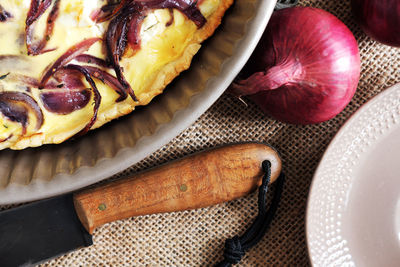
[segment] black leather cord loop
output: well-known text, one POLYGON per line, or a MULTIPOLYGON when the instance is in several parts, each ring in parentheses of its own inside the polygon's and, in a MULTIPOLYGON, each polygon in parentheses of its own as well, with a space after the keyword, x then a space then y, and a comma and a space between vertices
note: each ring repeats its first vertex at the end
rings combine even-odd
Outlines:
POLYGON ((284 181, 284 176, 282 172, 277 180, 276 184, 275 193, 268 211, 266 208, 266 195, 271 177, 271 163, 268 161, 263 161, 262 166, 263 170, 265 173, 263 177, 262 184, 259 188, 258 197, 258 214, 254 222, 242 236, 236 236, 231 239, 226 239, 224 254, 224 260, 216 265, 216 267, 229 267, 233 264, 238 264, 245 254, 245 252, 257 244, 263 237, 267 231, 277 210, 283 189, 284 181))

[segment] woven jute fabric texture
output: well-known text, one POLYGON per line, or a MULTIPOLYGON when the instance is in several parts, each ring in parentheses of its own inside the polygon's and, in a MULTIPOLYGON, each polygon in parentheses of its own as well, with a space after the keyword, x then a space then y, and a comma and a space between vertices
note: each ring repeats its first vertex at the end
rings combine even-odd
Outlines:
MULTIPOLYGON (((190 127, 169 143, 150 156, 114 177, 114 179, 152 167, 203 149, 234 142, 251 141, 265 142, 276 148, 282 156, 285 174, 287 178, 281 202, 276 216, 268 232, 259 244, 249 251, 238 266, 306 266, 310 264, 307 249, 305 229, 305 221, 307 198, 313 174, 327 146, 341 126, 360 106, 380 92, 400 81, 400 50, 379 44, 365 35, 357 25, 351 14, 350 1, 300 0, 300 5, 317 7, 331 12, 344 22, 354 34, 359 44, 362 62, 362 74, 356 94, 346 109, 333 119, 317 125, 297 126, 278 122, 263 114, 260 109, 251 103, 247 106, 226 94, 222 97, 190 127)), ((94 233, 94 245, 55 259, 41 266, 210 266, 222 259, 224 243, 225 239, 242 234, 257 214, 257 195, 253 194, 246 197, 212 207, 189 211, 137 217, 111 223, 98 228, 94 233)))

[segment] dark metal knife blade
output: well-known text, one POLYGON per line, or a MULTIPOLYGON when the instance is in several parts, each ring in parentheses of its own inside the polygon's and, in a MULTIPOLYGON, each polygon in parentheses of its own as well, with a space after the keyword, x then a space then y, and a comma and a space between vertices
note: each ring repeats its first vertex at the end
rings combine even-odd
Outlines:
POLYGON ((6 267, 11 266, 30 266, 66 253, 78 248, 92 245, 92 239, 90 235, 79 220, 74 208, 72 193, 58 197, 18 207, 13 209, 0 212, 0 266, 6 267))
POLYGON ((267 145, 255 143, 248 143, 225 146, 198 153, 137 175, 76 193, 36 202, 9 210, 0 212, 0 267, 28 266, 42 262, 64 254, 75 249, 92 245, 91 235, 95 228, 112 221, 141 215, 185 210, 204 207, 231 200, 247 195, 256 189, 261 184, 262 172, 261 165, 264 160, 269 160, 271 164, 271 182, 277 178, 281 170, 281 161, 276 151, 267 145))

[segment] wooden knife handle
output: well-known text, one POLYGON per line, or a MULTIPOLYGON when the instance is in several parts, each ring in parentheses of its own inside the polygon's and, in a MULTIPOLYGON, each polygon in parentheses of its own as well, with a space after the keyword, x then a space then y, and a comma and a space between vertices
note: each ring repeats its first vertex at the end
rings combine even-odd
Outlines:
POLYGON ((74 195, 74 204, 79 218, 90 234, 98 227, 106 223, 125 218, 142 215, 186 210, 204 207, 231 200, 247 195, 256 189, 261 183, 263 174, 261 166, 263 160, 270 160, 272 167, 271 183, 279 176, 281 169, 281 161, 276 151, 267 145, 256 143, 246 143, 242 144, 229 145, 197 153, 125 179, 109 183, 93 189, 85 190, 74 195))

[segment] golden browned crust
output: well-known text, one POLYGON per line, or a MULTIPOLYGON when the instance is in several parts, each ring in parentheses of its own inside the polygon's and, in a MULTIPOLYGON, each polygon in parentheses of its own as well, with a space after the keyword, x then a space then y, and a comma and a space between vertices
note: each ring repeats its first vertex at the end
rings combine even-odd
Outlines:
MULTIPOLYGON (((220 23, 225 12, 233 2, 233 0, 220 0, 218 8, 207 20, 206 24, 195 32, 192 40, 187 46, 181 56, 177 59, 165 65, 159 72, 150 88, 140 95, 140 101, 139 105, 146 105, 156 96, 162 93, 166 86, 183 71, 189 68, 192 58, 200 48, 200 43, 212 35, 220 23)), ((36 133, 30 136, 21 136, 17 139, 11 140, 0 144, 0 149, 8 147, 12 149, 22 149, 29 147, 39 146, 43 144, 56 143, 61 143, 75 134, 80 131, 81 127, 52 136, 47 136, 46 133, 36 133)), ((98 114, 96 122, 91 129, 97 128, 114 119, 132 112, 137 104, 133 103, 133 101, 122 101, 111 106, 106 110, 98 114)))

